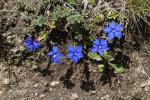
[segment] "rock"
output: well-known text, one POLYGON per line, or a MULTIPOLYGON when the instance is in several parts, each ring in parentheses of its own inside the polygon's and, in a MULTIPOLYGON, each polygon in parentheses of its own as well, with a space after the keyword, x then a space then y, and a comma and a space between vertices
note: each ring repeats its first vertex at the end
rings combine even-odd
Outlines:
POLYGON ((40 97, 41 98, 45 97, 45 95, 43 94, 41 94, 40 97))
POLYGON ((34 86, 35 88, 38 87, 38 83, 37 82, 34 86))
POLYGON ((39 93, 35 93, 35 96, 39 95, 37 94, 39 93))
POLYGON ((49 86, 48 82, 44 82, 44 86, 47 87, 49 86))
POLYGON ((55 86, 59 84, 61 82, 57 81, 54 81, 49 84, 54 87, 55 86))
POLYGON ((97 91, 92 91, 91 93, 92 95, 97 93, 97 91))
POLYGON ((48 89, 51 91, 54 89, 50 88, 48 89))
POLYGON ((10 84, 10 80, 9 79, 5 79, 4 82, 5 86, 6 85, 10 84))
POLYGON ((4 68, 1 70, 6 71, 9 69, 7 67, 2 67, 4 68))
POLYGON ((142 88, 146 86, 148 84, 144 83, 140 85, 142 88))
POLYGON ((76 93, 70 93, 70 99, 73 100, 78 99, 78 94, 76 93))
POLYGON ((149 85, 150 87, 150 80, 149 78, 147 85, 149 85))
POLYGON ((145 86, 144 91, 145 89, 145 93, 146 92, 150 91, 150 86, 145 86))
POLYGON ((105 97, 101 97, 101 100, 110 100, 110 96, 108 95, 103 96, 105 97))
POLYGON ((0 93, 0 98, 3 92, 1 90, 0 93))

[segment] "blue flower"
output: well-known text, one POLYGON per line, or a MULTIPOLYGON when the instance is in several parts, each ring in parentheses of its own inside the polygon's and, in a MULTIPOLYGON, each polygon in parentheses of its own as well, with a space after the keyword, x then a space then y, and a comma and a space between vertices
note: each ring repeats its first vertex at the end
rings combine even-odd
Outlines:
POLYGON ((40 44, 38 41, 33 41, 33 39, 28 35, 27 34, 27 38, 23 43, 26 48, 27 48, 28 52, 33 52, 37 50, 38 48, 39 50, 40 44))
POLYGON ((92 47, 91 52, 96 53, 98 52, 102 57, 103 55, 103 53, 111 48, 108 47, 107 40, 102 40, 101 38, 101 40, 96 38, 93 42, 93 49, 92 47))
POLYGON ((51 49, 53 50, 49 52, 48 55, 51 59, 51 62, 55 62, 56 64, 60 64, 60 60, 63 56, 63 54, 59 52, 58 51, 58 46, 57 48, 56 46, 51 49))
POLYGON ((67 54, 68 58, 70 58, 75 64, 79 62, 78 61, 82 58, 83 58, 82 47, 83 46, 78 46, 75 48, 71 46, 68 46, 68 56, 67 54))
POLYGON ((122 39, 123 33, 121 32, 123 29, 123 28, 122 24, 117 24, 117 25, 113 22, 109 22, 109 24, 104 30, 104 32, 108 34, 108 39, 111 40, 115 38, 116 37, 120 39, 121 37, 122 39))

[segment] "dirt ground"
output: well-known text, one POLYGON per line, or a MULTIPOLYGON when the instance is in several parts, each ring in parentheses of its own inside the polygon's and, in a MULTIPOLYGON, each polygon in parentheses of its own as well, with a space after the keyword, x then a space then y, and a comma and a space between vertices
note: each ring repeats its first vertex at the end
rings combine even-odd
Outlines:
MULTIPOLYGON (((20 40, 16 35, 21 34, 22 28, 24 24, 20 19, 17 12, 14 11, 16 10, 15 6, 12 6, 14 2, 6 2, 9 10, 5 15, 1 16, 0 25, 1 30, 0 31, 1 35, 0 36, 0 45, 1 43, 0 50, 0 100, 150 100, 150 53, 145 52, 145 46, 150 49, 150 44, 149 46, 146 42, 140 50, 125 50, 125 54, 129 57, 128 64, 125 69, 125 73, 121 74, 122 75, 117 75, 111 72, 111 71, 104 74, 98 73, 95 65, 88 62, 86 63, 76 65, 72 65, 69 63, 63 63, 60 65, 51 64, 49 67, 47 63, 48 59, 42 62, 39 62, 39 70, 32 70, 32 64, 27 65, 23 64, 20 66, 7 64, 7 62, 14 62, 12 59, 9 59, 13 54, 21 45, 20 40), (15 48, 13 43, 20 44, 15 48)), ((16 56, 19 57, 21 56, 16 56)))

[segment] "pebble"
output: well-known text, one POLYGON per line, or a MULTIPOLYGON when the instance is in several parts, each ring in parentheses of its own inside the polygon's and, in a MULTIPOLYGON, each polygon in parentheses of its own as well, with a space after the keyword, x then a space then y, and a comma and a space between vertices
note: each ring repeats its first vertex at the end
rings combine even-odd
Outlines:
POLYGON ((55 86, 59 84, 61 82, 57 81, 54 81, 49 84, 54 87, 55 86))
POLYGON ((35 96, 39 95, 37 94, 39 93, 35 93, 35 96))
POLYGON ((3 92, 1 90, 0 93, 0 98, 3 92))
POLYGON ((101 97, 101 100, 110 100, 110 96, 108 95, 103 96, 105 97, 101 97))
POLYGON ((70 99, 73 100, 78 99, 79 98, 77 93, 70 93, 70 99))
POLYGON ((50 88, 48 89, 51 91, 54 89, 50 88))
POLYGON ((34 86, 34 87, 38 87, 38 83, 37 82, 34 86))
POLYGON ((144 83, 140 85, 142 88, 146 86, 148 84, 144 83))
POLYGON ((40 97, 41 98, 45 97, 45 95, 43 94, 41 94, 40 97))
POLYGON ((97 91, 92 91, 92 93, 91 91, 92 95, 97 93, 97 91))
POLYGON ((146 92, 150 91, 150 86, 145 86, 144 91, 145 89, 145 93, 146 92))
POLYGON ((5 86, 6 85, 10 84, 10 80, 6 78, 4 81, 5 86))

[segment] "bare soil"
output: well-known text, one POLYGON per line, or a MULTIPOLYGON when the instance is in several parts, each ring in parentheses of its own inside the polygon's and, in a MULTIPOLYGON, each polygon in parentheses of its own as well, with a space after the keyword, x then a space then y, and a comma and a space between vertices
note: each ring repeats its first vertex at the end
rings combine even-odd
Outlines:
MULTIPOLYGON (((30 61, 31 58, 27 58, 28 60, 24 60, 29 63, 29 65, 25 64, 18 64, 22 62, 20 62, 11 65, 6 62, 15 62, 11 57, 21 46, 21 41, 19 36, 18 38, 18 34, 21 34, 22 28, 25 27, 25 23, 20 20, 19 14, 16 10, 16 6, 15 2, 6 2, 8 11, 3 15, 0 16, 0 100, 75 100, 73 99, 82 100, 150 100, 150 54, 143 50, 144 47, 150 48, 150 47, 146 42, 140 50, 125 50, 125 54, 129 57, 128 59, 128 63, 126 66, 125 73, 120 75, 112 73, 114 72, 109 71, 103 74, 97 72, 96 64, 91 64, 88 62, 84 63, 80 63, 76 65, 72 65, 71 63, 65 61, 60 65, 51 64, 50 66, 48 63, 48 58, 43 61, 39 61, 38 65, 39 69, 35 70, 31 70, 33 65, 30 61), (18 47, 14 46, 18 43, 18 47), (52 84, 55 82, 57 84, 52 84)), ((0 4, 4 4, 4 3, 0 1, 0 4)), ((17 57, 22 57, 18 55, 17 57)), ((4 8, 6 7, 1 7, 4 8)))

